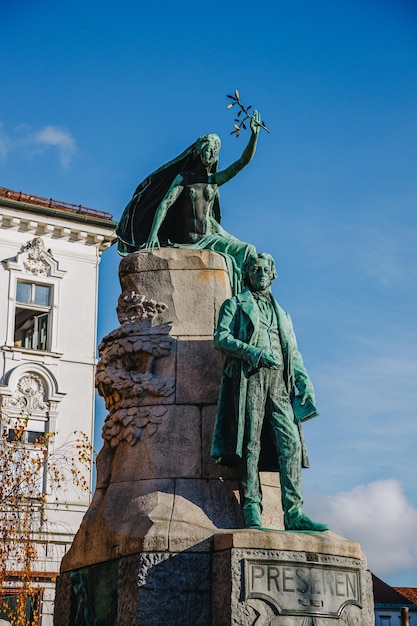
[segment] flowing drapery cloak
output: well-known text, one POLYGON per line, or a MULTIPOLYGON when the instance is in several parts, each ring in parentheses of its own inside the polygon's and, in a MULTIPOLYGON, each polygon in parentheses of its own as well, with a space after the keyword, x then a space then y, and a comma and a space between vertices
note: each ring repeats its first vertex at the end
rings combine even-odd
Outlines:
MULTIPOLYGON (((118 251, 123 256, 139 249, 148 239, 156 211, 177 175, 186 172, 193 171, 200 157, 197 152, 197 144, 203 138, 200 138, 177 157, 160 167, 139 184, 124 211, 116 229, 116 233, 118 237, 118 251)), ((178 219, 180 202, 184 201, 181 194, 170 208, 159 230, 158 236, 162 245, 172 242, 180 243, 181 226, 178 219)), ((221 220, 219 197, 217 193, 214 200, 212 217, 219 225, 221 220)), ((217 160, 209 172, 214 174, 217 170, 217 160)))
MULTIPOLYGON (((116 228, 118 239, 118 252, 123 256, 138 250, 147 242, 157 210, 176 177, 181 173, 186 181, 195 169, 200 157, 197 150, 198 144, 202 142, 206 136, 202 136, 180 155, 154 172, 138 185, 116 228)), ((217 190, 210 212, 207 216, 208 232, 193 244, 182 242, 182 204, 186 199, 183 193, 179 195, 167 212, 158 232, 158 238, 162 246, 184 247, 194 249, 208 249, 220 253, 225 259, 233 295, 242 289, 241 270, 248 257, 257 255, 255 247, 240 240, 226 232, 220 225, 221 215, 219 195, 217 190)), ((212 165, 209 175, 217 171, 218 161, 212 165)))

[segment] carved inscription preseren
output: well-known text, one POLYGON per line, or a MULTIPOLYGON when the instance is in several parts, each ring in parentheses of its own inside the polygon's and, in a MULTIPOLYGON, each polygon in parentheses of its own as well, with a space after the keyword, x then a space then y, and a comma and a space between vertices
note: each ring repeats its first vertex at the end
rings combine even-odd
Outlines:
POLYGON ((276 608, 279 614, 288 615, 307 615, 339 618, 345 606, 350 605, 362 606, 361 598, 360 571, 350 568, 337 567, 314 563, 279 561, 274 560, 244 559, 245 599, 262 599, 276 608))

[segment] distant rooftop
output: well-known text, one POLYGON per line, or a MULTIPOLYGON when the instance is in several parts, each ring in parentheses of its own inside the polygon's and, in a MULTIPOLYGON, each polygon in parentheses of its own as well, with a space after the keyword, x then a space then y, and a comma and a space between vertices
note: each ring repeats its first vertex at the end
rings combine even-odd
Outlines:
POLYGON ((407 598, 414 604, 417 605, 417 588, 415 587, 394 587, 394 589, 407 598))
POLYGON ((111 213, 83 206, 65 202, 30 194, 14 191, 0 186, 0 197, 4 197, 16 201, 24 203, 28 203, 44 207, 56 209, 72 213, 73 214, 79 214, 91 217, 112 221, 113 217, 111 213))
POLYGON ((393 588, 373 574, 372 575, 374 599, 375 605, 391 605, 406 606, 415 605, 417 598, 416 596, 412 597, 412 591, 416 592, 416 588, 394 587, 393 588))

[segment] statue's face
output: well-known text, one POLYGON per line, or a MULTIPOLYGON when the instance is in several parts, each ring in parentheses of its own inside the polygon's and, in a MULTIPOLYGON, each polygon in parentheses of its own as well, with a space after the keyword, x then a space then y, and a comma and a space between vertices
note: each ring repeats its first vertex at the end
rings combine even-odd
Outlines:
POLYGON ((249 283, 252 291, 262 291, 266 289, 271 285, 273 278, 271 267, 269 261, 266 259, 257 259, 256 263, 253 264, 248 274, 249 283))
POLYGON ((220 148, 220 143, 219 138, 215 135, 206 135, 198 146, 198 152, 200 156, 202 162, 205 167, 210 167, 218 161, 219 154, 220 148))

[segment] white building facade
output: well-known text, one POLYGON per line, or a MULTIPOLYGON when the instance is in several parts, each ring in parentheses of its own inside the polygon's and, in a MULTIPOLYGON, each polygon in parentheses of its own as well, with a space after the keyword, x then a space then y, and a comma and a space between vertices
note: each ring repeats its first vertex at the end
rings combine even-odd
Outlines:
MULTIPOLYGON (((1 419, 14 420, 24 413, 28 416, 27 426, 21 441, 26 447, 47 433, 56 433, 51 445, 58 451, 75 440, 74 431, 80 431, 93 440, 94 415, 98 278, 98 269, 101 253, 115 241, 115 225, 110 214, 0 188, 0 296, 0 395, 1 419)), ((47 515, 48 520, 47 541, 42 542, 42 527, 40 538, 42 557, 36 567, 36 578, 42 591, 39 595, 41 604, 41 626, 52 625, 54 582, 62 556, 71 543, 90 502, 90 492, 82 492, 70 486, 52 495, 48 490, 48 481, 45 475, 42 488, 48 494, 47 515)), ((91 487, 91 471, 86 477, 91 487)))

